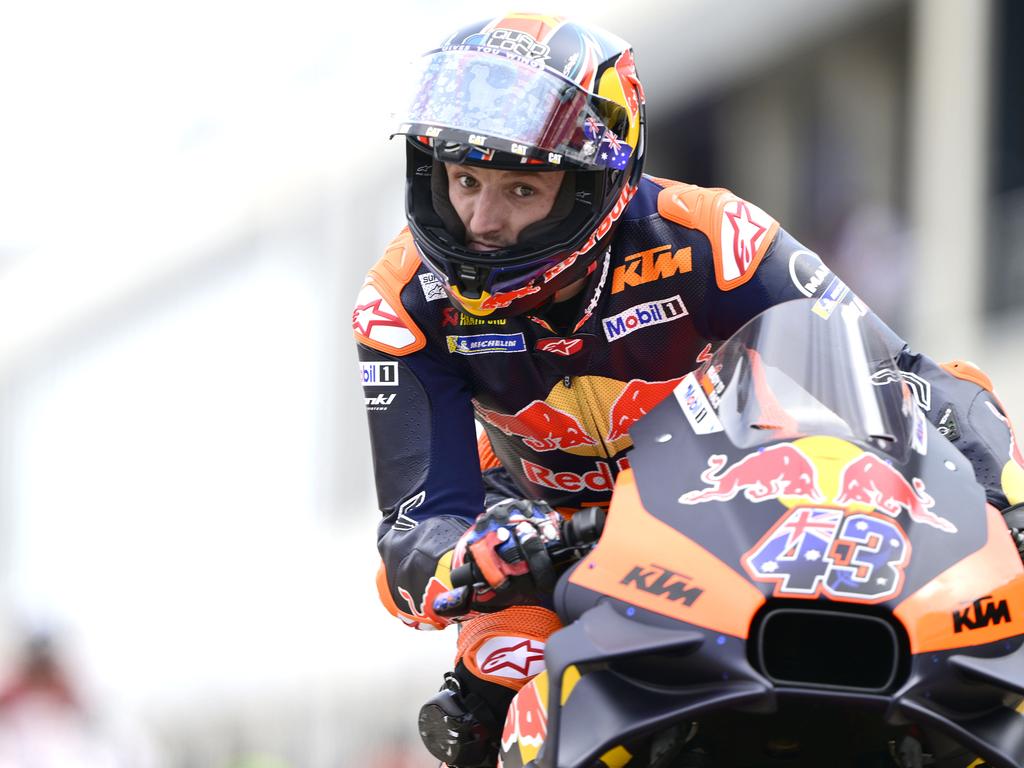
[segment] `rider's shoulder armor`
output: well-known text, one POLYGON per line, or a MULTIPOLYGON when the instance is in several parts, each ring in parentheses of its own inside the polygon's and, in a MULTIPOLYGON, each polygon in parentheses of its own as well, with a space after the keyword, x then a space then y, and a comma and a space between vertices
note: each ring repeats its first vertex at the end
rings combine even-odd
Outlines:
POLYGON ((652 177, 653 181, 662 187, 657 200, 658 214, 663 218, 685 227, 699 231, 707 237, 712 247, 716 284, 721 291, 729 291, 747 282, 753 276, 779 230, 779 223, 758 207, 723 188, 705 188, 694 185, 652 177))
POLYGON ((422 349, 426 343, 426 337, 402 302, 401 292, 416 274, 421 264, 421 258, 406 227, 388 246, 382 258, 370 269, 356 300, 353 312, 353 330, 356 341, 368 347, 393 356, 405 356, 422 349))

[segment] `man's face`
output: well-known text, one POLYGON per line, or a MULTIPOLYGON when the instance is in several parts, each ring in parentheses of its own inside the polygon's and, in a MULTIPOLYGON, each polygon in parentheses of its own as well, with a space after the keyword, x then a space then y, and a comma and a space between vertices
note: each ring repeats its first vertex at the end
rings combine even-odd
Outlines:
POLYGON ((445 163, 448 180, 450 201, 465 227, 467 248, 477 251, 489 251, 514 245, 525 227, 544 219, 551 211, 564 176, 564 171, 540 172, 527 172, 515 170, 499 170, 449 163, 445 163))

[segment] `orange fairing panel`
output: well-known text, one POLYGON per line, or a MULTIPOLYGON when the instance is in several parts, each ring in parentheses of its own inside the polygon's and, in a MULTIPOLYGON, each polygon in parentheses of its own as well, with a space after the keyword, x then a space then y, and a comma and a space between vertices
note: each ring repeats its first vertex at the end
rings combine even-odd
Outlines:
POLYGON ((1024 634, 1024 566, 1000 513, 993 506, 987 505, 988 537, 985 545, 944 572, 900 603, 894 612, 907 630, 912 653, 918 654, 984 644, 1024 634))
MULTIPOLYGON (((705 188, 684 184, 679 184, 663 189, 658 198, 658 211, 661 216, 683 226, 700 231, 707 236, 712 246, 716 281, 720 290, 727 291, 746 283, 753 275, 778 232, 779 224, 761 209, 723 189, 705 188)), ((654 179, 662 183, 666 180, 654 179)))
POLYGON ((406 311, 401 301, 401 291, 417 272, 421 261, 409 231, 405 229, 389 246, 381 260, 371 269, 356 299, 352 320, 354 335, 358 342, 384 353, 398 356, 410 354, 423 348, 426 343, 425 336, 406 311))
POLYGON ((569 582, 613 597, 650 611, 739 638, 746 638, 754 615, 764 601, 762 593, 737 572, 688 537, 654 517, 643 508, 632 471, 626 469, 619 473, 604 533, 598 545, 573 572, 569 582))

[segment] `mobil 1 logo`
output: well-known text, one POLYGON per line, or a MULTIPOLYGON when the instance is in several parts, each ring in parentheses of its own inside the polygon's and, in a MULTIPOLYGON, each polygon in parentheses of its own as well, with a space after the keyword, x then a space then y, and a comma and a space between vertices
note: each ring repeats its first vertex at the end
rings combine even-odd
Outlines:
POLYGON ((670 298, 636 305, 620 313, 602 320, 602 326, 608 341, 614 341, 639 329, 658 324, 669 322, 686 316, 688 312, 680 296, 676 295, 670 298))
POLYGON ((398 386, 398 363, 382 361, 364 361, 360 363, 361 375, 361 382, 364 387, 393 386, 398 386))

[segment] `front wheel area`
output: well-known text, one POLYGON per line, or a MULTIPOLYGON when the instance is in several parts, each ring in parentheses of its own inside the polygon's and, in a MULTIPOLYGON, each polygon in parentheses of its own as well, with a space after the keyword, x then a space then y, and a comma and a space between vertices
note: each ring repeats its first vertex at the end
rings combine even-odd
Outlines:
POLYGON ((682 724, 651 738, 626 744, 622 749, 605 755, 593 768, 986 768, 986 764, 955 742, 939 733, 927 733, 916 727, 893 727, 881 723, 878 711, 807 703, 786 705, 773 715, 753 715, 731 712, 709 716, 697 724, 682 724))

